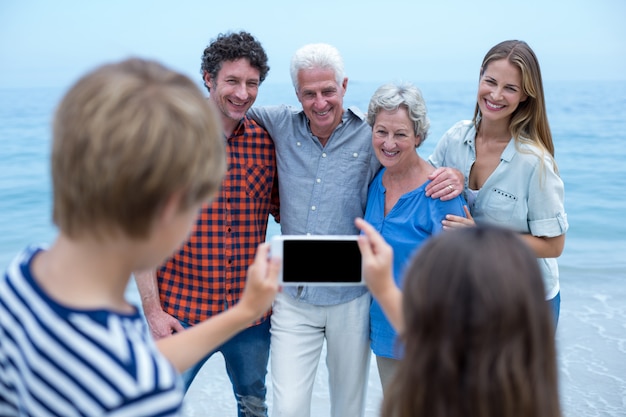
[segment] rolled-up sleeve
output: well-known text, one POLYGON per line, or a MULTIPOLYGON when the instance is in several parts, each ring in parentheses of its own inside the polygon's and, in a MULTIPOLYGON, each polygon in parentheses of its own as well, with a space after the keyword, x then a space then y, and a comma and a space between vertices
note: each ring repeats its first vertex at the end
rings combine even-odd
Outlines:
POLYGON ((546 156, 542 169, 535 169, 531 178, 531 185, 533 188, 533 192, 529 193, 528 206, 528 223, 531 234, 535 236, 552 237, 560 236, 566 233, 569 227, 564 207, 564 184, 562 180, 552 167, 552 160, 546 156))

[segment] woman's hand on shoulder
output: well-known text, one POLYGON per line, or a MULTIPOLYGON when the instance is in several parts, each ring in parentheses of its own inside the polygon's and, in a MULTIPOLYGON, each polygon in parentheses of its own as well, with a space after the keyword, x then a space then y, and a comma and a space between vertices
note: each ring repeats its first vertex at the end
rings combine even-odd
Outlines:
POLYGON ((460 195, 464 187, 464 176, 460 171, 454 168, 446 167, 441 167, 434 170, 428 177, 431 181, 426 187, 426 195, 434 199, 440 199, 444 201, 450 200, 460 195))

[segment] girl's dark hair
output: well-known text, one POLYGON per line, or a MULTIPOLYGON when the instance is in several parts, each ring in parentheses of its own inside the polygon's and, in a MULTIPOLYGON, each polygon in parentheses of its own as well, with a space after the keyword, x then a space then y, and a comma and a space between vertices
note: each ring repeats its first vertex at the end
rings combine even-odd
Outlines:
POLYGON ((403 312, 405 319, 405 330, 402 335, 405 351, 401 364, 385 395, 383 406, 383 417, 434 416, 513 417, 555 417, 560 416, 553 320, 544 292, 542 277, 535 255, 516 233, 495 227, 484 226, 445 232, 429 240, 412 260, 405 276, 403 292, 403 312))

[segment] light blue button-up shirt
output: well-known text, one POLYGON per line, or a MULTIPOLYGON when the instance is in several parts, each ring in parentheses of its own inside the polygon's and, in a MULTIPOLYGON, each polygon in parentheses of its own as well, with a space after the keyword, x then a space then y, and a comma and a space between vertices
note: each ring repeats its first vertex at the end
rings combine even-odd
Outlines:
MULTIPOLYGON (((354 224, 354 218, 364 216, 369 184, 380 167, 371 144, 371 127, 366 123, 364 115, 354 106, 344 111, 341 121, 324 147, 311 132, 307 118, 302 110, 291 106, 275 106, 253 107, 247 114, 268 130, 275 143, 279 184, 281 233, 295 235, 334 235, 359 234, 354 224)), ((349 301, 363 295, 367 290, 365 286, 328 287, 306 286, 297 288, 287 287, 284 292, 302 301, 317 305, 333 305, 349 301)), ((324 262, 324 253, 311 253, 318 262, 324 262)))
MULTIPOLYGON (((511 139, 502 154, 500 163, 483 185, 470 207, 470 211, 477 224, 486 223, 498 225, 522 233, 545 237, 553 237, 565 234, 569 227, 564 207, 564 183, 553 168, 553 162, 549 154, 543 155, 538 148, 526 143, 517 146, 511 139)), ((446 166, 459 169, 465 177, 464 197, 469 201, 468 194, 469 175, 476 158, 475 138, 476 132, 472 121, 462 121, 457 123, 446 132, 440 140, 429 160, 436 167, 446 166)), ((547 299, 553 299, 559 291, 559 272, 556 258, 538 258, 543 275, 547 299)))

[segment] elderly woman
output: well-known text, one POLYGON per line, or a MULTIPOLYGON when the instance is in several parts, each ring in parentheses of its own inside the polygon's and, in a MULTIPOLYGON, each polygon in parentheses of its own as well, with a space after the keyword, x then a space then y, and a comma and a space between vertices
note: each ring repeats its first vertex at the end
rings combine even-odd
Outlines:
MULTIPOLYGON (((377 89, 369 103, 367 119, 372 129, 372 145, 382 168, 369 187, 365 218, 384 238, 393 247, 394 257, 393 271, 396 285, 401 288, 403 271, 411 256, 428 238, 442 231, 442 220, 449 214, 465 217, 465 200, 461 196, 445 201, 425 196, 426 185, 430 182, 428 177, 435 169, 429 162, 418 155, 417 150, 427 136, 429 124, 425 102, 419 89, 408 83, 386 84, 377 89)), ((370 333, 371 347, 376 357, 383 390, 402 356, 402 347, 397 342, 397 334, 385 316, 378 302, 373 300, 370 310, 370 333)))

